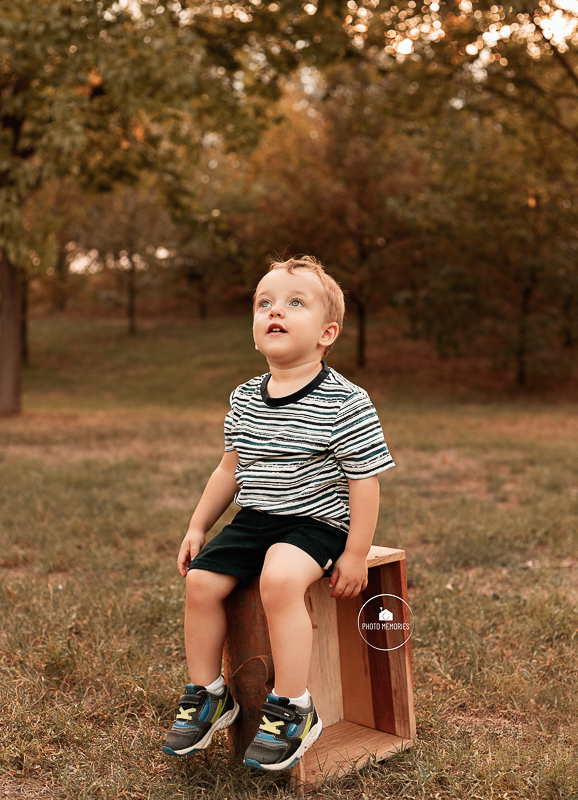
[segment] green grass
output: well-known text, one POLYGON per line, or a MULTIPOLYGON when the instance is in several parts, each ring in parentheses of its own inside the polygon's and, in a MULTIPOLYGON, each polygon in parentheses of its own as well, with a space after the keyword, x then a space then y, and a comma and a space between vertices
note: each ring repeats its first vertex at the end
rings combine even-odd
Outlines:
MULTIPOLYGON (((25 415, 0 422, 0 783, 9 797, 116 798, 283 798, 292 795, 287 780, 249 772, 228 756, 223 736, 205 754, 176 762, 160 754, 159 743, 186 677, 182 631, 184 588, 175 566, 176 551, 197 498, 222 449, 222 419, 230 390, 240 381, 263 370, 262 358, 251 348, 247 320, 210 321, 206 324, 153 324, 131 342, 121 327, 101 322, 41 320, 33 326, 33 365, 26 373, 25 415)), ((578 799, 578 665, 578 408, 568 405, 507 401, 497 403, 403 400, 373 372, 367 378, 348 367, 348 342, 330 363, 373 392, 397 468, 382 477, 382 508, 375 542, 407 549, 409 597, 416 623, 412 643, 418 734, 414 749, 323 786, 323 797, 368 800, 413 798, 578 799)))
POLYGON ((132 338, 127 335, 125 321, 105 320, 101 321, 44 319, 37 321, 31 332, 31 365, 25 372, 26 404, 28 408, 108 409, 154 407, 189 407, 196 404, 217 405, 227 402, 232 386, 266 370, 266 361, 252 346, 250 318, 241 320, 224 318, 205 322, 177 323, 156 322, 140 324, 139 333, 132 338))

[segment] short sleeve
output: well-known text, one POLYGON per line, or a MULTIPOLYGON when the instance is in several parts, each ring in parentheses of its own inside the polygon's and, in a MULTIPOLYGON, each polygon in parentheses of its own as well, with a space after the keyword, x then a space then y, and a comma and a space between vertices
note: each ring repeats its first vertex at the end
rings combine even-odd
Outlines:
POLYGON ((383 433, 376 410, 365 392, 359 391, 350 395, 341 407, 332 430, 331 448, 346 477, 357 480, 370 477, 395 466, 384 439, 383 433))
POLYGON ((224 422, 224 437, 225 441, 224 452, 230 452, 234 450, 233 442, 232 439, 234 430, 239 414, 237 395, 238 389, 235 389, 230 396, 230 411, 226 414, 224 422))

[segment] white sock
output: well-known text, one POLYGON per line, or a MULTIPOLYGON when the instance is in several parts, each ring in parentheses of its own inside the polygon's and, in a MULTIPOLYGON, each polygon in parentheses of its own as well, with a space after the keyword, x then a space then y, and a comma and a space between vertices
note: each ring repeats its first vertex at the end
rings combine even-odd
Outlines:
POLYGON ((217 679, 205 687, 209 692, 217 694, 221 693, 224 687, 224 679, 222 675, 219 675, 217 679))
MULTIPOLYGON (((303 707, 307 706, 310 696, 307 687, 305 691, 300 697, 295 698, 291 697, 288 698, 290 703, 303 707)), ((275 697, 279 697, 274 688, 271 693, 275 697)))

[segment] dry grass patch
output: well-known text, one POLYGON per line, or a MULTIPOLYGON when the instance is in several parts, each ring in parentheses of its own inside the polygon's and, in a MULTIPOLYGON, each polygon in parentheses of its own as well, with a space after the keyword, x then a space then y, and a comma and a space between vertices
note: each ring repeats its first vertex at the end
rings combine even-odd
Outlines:
POLYGON ((108 411, 72 412, 68 414, 31 412, 10 420, 0 420, 0 433, 3 457, 39 459, 54 465, 75 463, 88 459, 112 462, 126 459, 153 460, 172 465, 177 470, 192 459, 217 458, 222 451, 222 425, 225 411, 204 410, 181 411, 177 414, 160 411, 149 411, 143 414, 120 410, 108 411))
MULTIPOLYGON (((111 333, 110 351, 95 352, 87 329, 77 344, 84 375, 73 374, 76 362, 67 355, 54 377, 49 369, 29 376, 38 410, 0 424, 0 787, 16 797, 47 789, 54 800, 286 798, 292 795, 285 777, 256 775, 229 758, 223 737, 217 737, 208 753, 175 762, 158 750, 163 731, 172 723, 176 701, 186 677, 182 629, 184 586, 175 569, 175 554, 197 498, 222 453, 222 425, 228 391, 243 378, 239 355, 230 356, 222 376, 213 363, 221 354, 210 338, 221 334, 223 353, 230 344, 231 326, 207 329, 206 348, 188 346, 190 381, 162 407, 163 389, 186 368, 175 361, 157 378, 167 353, 166 341, 143 337, 129 346, 111 333), (108 410, 79 410, 92 387, 107 395, 108 410), (48 412, 40 405, 45 390, 60 392, 61 405, 48 412), (134 356, 141 360, 122 386, 123 367, 134 356), (219 385, 202 386, 207 374, 219 385)), ((378 404, 388 443, 399 466, 382 477, 382 509, 375 542, 407 549, 410 600, 416 624, 412 641, 418 732, 414 749, 322 787, 318 796, 340 800, 475 800, 578 800, 578 769, 574 745, 578 737, 577 605, 578 499, 578 414, 575 408, 417 404, 378 404)), ((248 360, 247 377, 259 372, 248 360)), ((54 327, 54 348, 62 332, 54 327)))
POLYGON ((400 447, 397 451, 396 458, 397 469, 396 483, 408 482, 420 492, 438 496, 449 495, 462 495, 483 500, 495 499, 500 508, 516 507, 519 503, 519 496, 535 468, 515 465, 523 462, 524 454, 515 451, 509 454, 510 465, 495 463, 495 457, 492 453, 477 457, 460 452, 458 448, 442 448, 434 453, 400 447))
POLYGON ((44 798, 54 798, 54 787, 52 783, 39 782, 32 780, 22 780, 5 778, 0 785, 0 798, 7 800, 41 800, 44 798))

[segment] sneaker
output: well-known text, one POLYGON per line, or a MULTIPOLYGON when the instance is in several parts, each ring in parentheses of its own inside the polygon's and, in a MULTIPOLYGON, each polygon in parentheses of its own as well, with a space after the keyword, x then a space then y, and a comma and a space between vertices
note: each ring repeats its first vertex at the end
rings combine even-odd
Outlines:
POLYGON ((244 757, 244 764, 267 771, 284 770, 292 767, 318 738, 322 731, 322 723, 316 712, 311 697, 308 706, 303 708, 290 703, 287 697, 276 697, 270 694, 262 707, 262 721, 256 734, 244 757))
POLYGON ((208 747, 215 732, 230 726, 239 713, 239 706, 229 692, 226 686, 220 694, 210 693, 204 686, 188 684, 185 688, 185 692, 179 700, 179 709, 174 725, 165 735, 162 745, 162 751, 167 754, 175 756, 183 756, 197 752, 208 747))

